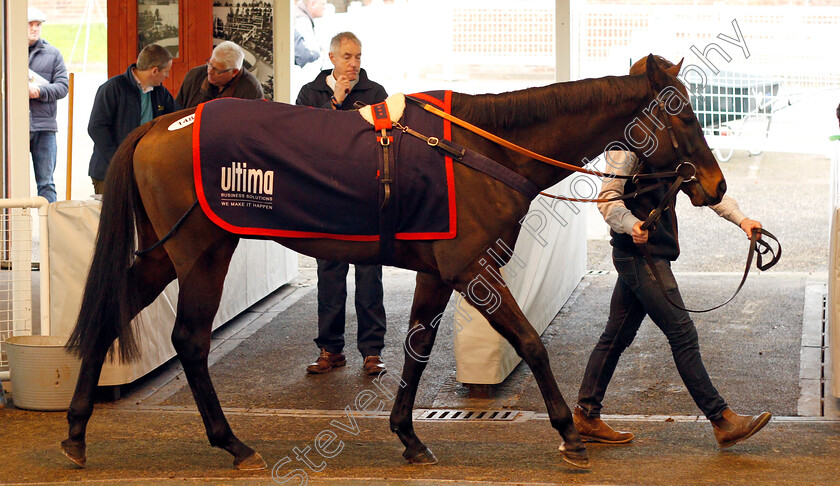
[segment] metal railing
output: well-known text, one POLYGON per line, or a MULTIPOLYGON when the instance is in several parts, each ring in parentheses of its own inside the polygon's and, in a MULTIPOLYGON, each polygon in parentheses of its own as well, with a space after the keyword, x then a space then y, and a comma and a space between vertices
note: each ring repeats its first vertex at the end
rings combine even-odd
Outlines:
POLYGON ((33 253, 37 253, 39 257, 37 263, 40 274, 40 335, 50 335, 49 294, 49 266, 47 217, 48 201, 42 197, 20 199, 0 199, 0 379, 9 380, 9 367, 4 344, 6 339, 13 336, 31 335, 33 331, 32 280, 33 262, 33 253), (33 251, 33 221, 32 209, 37 209, 38 250, 33 251))

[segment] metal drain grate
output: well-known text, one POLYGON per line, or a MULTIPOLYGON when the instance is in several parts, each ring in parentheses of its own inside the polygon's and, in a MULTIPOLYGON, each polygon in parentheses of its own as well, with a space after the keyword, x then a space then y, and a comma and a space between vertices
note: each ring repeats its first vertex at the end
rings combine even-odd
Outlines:
POLYGON ((486 410, 482 411, 476 410, 459 410, 437 409, 431 409, 423 412, 416 420, 456 420, 479 421, 512 421, 521 415, 521 411, 509 410, 490 411, 486 410))

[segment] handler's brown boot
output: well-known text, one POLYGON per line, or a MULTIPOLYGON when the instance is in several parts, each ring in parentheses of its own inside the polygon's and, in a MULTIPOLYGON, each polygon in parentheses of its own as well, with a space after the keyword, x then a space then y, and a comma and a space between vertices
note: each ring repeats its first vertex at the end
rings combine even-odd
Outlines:
POLYGON ((767 412, 762 413, 756 416, 748 416, 735 414, 731 409, 728 408, 723 411, 721 418, 712 421, 713 431, 720 448, 727 448, 750 437, 757 432, 767 424, 771 418, 771 414, 767 412))
POLYGON ((597 442, 609 444, 621 444, 630 442, 634 438, 633 434, 629 432, 617 431, 613 429, 599 418, 590 418, 584 415, 582 409, 576 405, 573 415, 573 422, 584 442, 597 442))
POLYGON ((307 366, 307 372, 311 374, 323 374, 335 368, 345 366, 346 362, 346 359, 343 353, 331 353, 322 348, 318 359, 313 363, 307 366))

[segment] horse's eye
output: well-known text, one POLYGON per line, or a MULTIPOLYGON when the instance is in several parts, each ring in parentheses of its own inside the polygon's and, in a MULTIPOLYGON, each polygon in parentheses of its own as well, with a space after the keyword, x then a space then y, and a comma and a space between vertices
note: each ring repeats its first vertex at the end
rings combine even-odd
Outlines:
POLYGON ((684 114, 680 116, 680 120, 685 124, 689 125, 695 123, 696 121, 696 117, 690 114, 684 114))

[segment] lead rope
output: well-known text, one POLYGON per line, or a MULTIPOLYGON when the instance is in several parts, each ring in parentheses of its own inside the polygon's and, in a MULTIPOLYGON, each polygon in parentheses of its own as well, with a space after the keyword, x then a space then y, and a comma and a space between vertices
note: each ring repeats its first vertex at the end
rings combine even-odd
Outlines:
POLYGON ((654 261, 648 249, 647 244, 637 245, 640 249, 650 270, 658 285, 660 291, 670 304, 679 309, 687 312, 696 313, 705 313, 719 308, 731 302, 738 294, 744 286, 751 268, 753 253, 757 253, 756 262, 757 268, 761 271, 767 270, 775 265, 779 260, 782 254, 782 248, 780 243, 776 237, 768 231, 762 228, 758 228, 753 230, 750 240, 750 244, 744 272, 741 280, 735 292, 729 299, 722 303, 711 308, 700 310, 693 310, 685 307, 674 302, 668 294, 654 261), (762 234, 775 241, 778 248, 777 254, 770 245, 762 239, 762 234), (765 264, 763 262, 763 255, 772 254, 771 260, 765 264))

